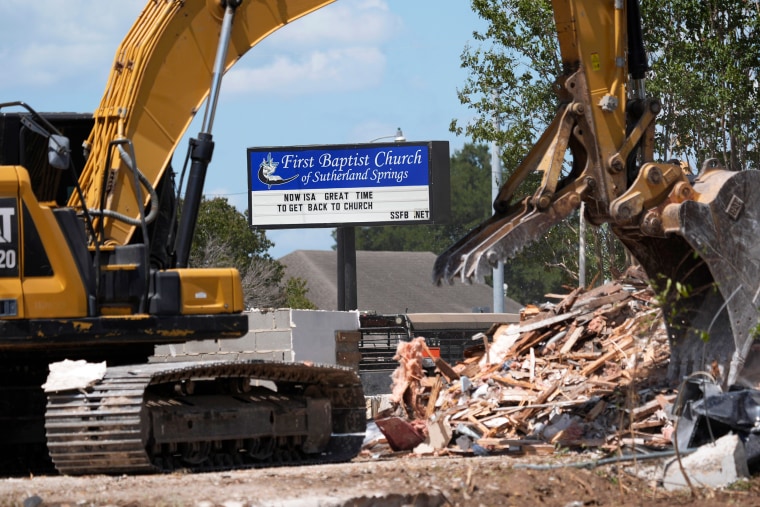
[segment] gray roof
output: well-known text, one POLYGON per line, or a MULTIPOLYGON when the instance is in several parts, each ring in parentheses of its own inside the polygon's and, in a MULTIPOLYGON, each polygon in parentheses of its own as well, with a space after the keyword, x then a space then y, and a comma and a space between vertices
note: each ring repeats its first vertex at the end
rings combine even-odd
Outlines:
MULTIPOLYGON (((493 304, 493 291, 487 284, 465 284, 457 281, 453 285, 435 286, 432 282, 432 270, 436 255, 428 252, 356 251, 358 310, 385 314, 408 313, 468 313, 479 307, 489 312, 493 304)), ((335 251, 308 250, 297 250, 279 259, 285 267, 286 277, 298 277, 307 281, 308 292, 306 296, 321 310, 337 310, 337 255, 335 251)), ((510 298, 506 298, 505 313, 517 313, 523 306, 510 298)))

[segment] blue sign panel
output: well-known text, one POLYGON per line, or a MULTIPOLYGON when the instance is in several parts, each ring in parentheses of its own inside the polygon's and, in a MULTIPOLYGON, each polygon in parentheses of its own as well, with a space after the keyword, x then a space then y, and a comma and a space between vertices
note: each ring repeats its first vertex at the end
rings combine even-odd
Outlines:
POLYGON ((269 149, 265 151, 249 150, 249 160, 251 191, 278 190, 312 190, 354 188, 368 188, 429 185, 429 163, 427 145, 394 144, 390 146, 353 147, 331 148, 269 149))
POLYGON ((356 145, 248 148, 249 189, 251 225, 259 227, 320 227, 351 224, 375 224, 407 222, 432 223, 431 210, 435 201, 448 207, 448 143, 444 142, 394 143, 356 145), (441 175, 441 181, 445 181, 446 199, 433 199, 431 192, 435 161, 445 159, 445 175, 441 175))

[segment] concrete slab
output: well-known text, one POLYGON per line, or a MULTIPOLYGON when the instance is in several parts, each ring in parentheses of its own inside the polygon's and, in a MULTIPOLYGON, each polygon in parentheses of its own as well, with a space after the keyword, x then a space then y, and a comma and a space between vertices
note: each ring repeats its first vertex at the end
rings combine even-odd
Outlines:
MULTIPOLYGON (((681 458, 681 462, 693 486, 698 487, 720 488, 725 487, 741 479, 748 478, 749 473, 744 445, 740 438, 735 434, 728 434, 716 440, 714 444, 707 444, 702 446, 695 452, 681 458)), ((666 463, 663 479, 663 485, 666 490, 671 491, 685 489, 689 487, 676 459, 672 459, 666 463)))

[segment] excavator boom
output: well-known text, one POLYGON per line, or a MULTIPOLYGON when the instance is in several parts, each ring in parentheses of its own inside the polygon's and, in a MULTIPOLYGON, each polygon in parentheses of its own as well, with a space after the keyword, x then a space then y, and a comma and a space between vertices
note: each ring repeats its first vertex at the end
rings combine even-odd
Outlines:
MULTIPOLYGON (((171 0, 167 1, 149 1, 117 50, 104 95, 94 114, 95 125, 86 143, 90 154, 79 179, 86 201, 83 205, 77 195, 71 195, 69 206, 97 209, 104 205, 106 209, 137 220, 139 207, 129 171, 125 170, 122 161, 116 157, 108 167, 109 143, 117 139, 129 139, 135 148, 136 164, 153 187, 157 186, 187 128, 210 92, 218 41, 227 4, 237 4, 223 68, 227 71, 252 47, 273 32, 297 19, 333 2, 335 0, 265 0, 249 1, 229 0, 189 1, 171 0)), ((137 226, 107 217, 103 220, 104 240, 121 245, 128 244, 137 226)), ((145 205, 150 197, 143 194, 145 205)))
POLYGON ((527 244, 539 238, 585 202, 586 220, 595 225, 607 224, 645 269, 655 290, 662 294, 671 344, 670 378, 675 381, 697 370, 714 372, 725 386, 750 380, 744 365, 750 355, 758 324, 760 250, 756 247, 760 226, 756 195, 760 190, 756 171, 728 172, 711 159, 695 179, 687 163, 655 161, 654 139, 655 119, 661 107, 657 100, 646 96, 645 75, 647 70, 638 0, 553 0, 552 5, 564 72, 557 79, 559 104, 556 117, 519 166, 511 174, 494 201, 494 215, 440 255, 434 265, 433 282, 482 280, 485 273, 500 261, 508 261, 527 244), (533 195, 513 201, 516 188, 535 170, 543 176, 533 195), (569 151, 571 164, 569 174, 562 176, 569 151))

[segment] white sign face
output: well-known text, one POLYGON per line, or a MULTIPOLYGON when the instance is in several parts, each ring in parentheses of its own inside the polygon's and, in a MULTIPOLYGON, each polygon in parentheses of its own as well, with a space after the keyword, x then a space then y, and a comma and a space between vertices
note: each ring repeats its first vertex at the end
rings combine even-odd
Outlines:
POLYGON ((393 223, 432 223, 430 182, 431 168, 430 143, 393 143, 395 144, 344 146, 248 149, 248 158, 251 225, 257 227, 315 227, 351 224, 379 225, 393 223))

